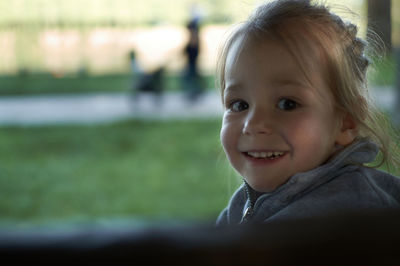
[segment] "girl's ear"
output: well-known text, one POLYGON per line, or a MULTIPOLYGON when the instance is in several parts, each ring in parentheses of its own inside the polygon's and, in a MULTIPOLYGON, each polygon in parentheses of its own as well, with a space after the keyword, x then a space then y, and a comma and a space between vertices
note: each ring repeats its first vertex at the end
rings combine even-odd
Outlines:
POLYGON ((336 138, 336 144, 342 146, 346 146, 353 142, 356 137, 357 137, 358 133, 358 125, 353 117, 348 113, 347 113, 342 116, 341 120, 341 127, 336 138))

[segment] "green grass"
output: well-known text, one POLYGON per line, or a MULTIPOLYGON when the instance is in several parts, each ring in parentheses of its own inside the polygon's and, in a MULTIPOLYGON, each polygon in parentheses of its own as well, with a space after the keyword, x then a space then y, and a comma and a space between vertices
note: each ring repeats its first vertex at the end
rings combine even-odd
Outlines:
MULTIPOLYGON (((72 75, 60 77, 55 77, 46 73, 22 73, 18 75, 4 76, 0 76, 0 95, 16 95, 37 94, 78 93, 105 92, 126 92, 130 90, 133 80, 129 74, 113 74, 93 76, 87 75, 80 76, 78 75, 72 75)), ((164 90, 169 91, 180 90, 182 87, 182 81, 180 76, 175 74, 167 74, 164 78, 165 86, 164 90)), ((213 76, 203 76, 202 78, 204 86, 208 89, 211 89, 215 87, 213 76)))
POLYGON ((220 120, 168 121, 169 122, 132 120, 113 124, 28 127, 4 127, 0 129, 0 225, 21 228, 34 225, 81 223, 101 223, 105 221, 120 220, 143 222, 215 221, 218 214, 226 205, 233 192, 241 182, 227 162, 219 142, 220 120))
POLYGON ((214 221, 240 182, 227 163, 219 143, 218 133, 220 122, 215 120, 205 121, 195 121, 156 122, 130 121, 107 125, 39 127, 9 127, 0 129, 0 212, 1 222, 20 226, 58 221, 63 222, 76 220, 81 221, 94 221, 117 218, 125 219, 164 220, 214 221))
POLYGON ((396 83, 396 75, 400 75, 399 68, 395 68, 397 67, 395 61, 394 56, 389 56, 380 59, 376 58, 372 60, 372 65, 369 69, 368 74, 369 81, 372 86, 394 86, 396 83))

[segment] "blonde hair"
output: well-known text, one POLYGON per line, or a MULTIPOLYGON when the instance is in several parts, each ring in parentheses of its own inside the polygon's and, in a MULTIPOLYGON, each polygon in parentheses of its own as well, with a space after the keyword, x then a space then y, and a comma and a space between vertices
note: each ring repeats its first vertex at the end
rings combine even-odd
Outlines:
POLYGON ((366 42, 357 37, 357 26, 351 23, 343 21, 340 17, 329 11, 329 8, 321 4, 312 4, 307 0, 278 0, 270 3, 263 4, 257 8, 247 21, 243 23, 229 36, 220 52, 217 68, 217 73, 221 96, 223 102, 225 85, 225 66, 228 53, 232 45, 239 37, 256 39, 262 41, 273 38, 281 42, 295 58, 305 75, 309 78, 309 69, 318 62, 324 76, 334 98, 336 108, 352 116, 359 128, 357 138, 368 138, 377 144, 381 153, 380 160, 374 167, 378 167, 385 163, 389 166, 399 166, 399 162, 396 143, 392 138, 396 135, 387 118, 375 107, 368 94, 366 73, 370 62, 365 54, 366 42))

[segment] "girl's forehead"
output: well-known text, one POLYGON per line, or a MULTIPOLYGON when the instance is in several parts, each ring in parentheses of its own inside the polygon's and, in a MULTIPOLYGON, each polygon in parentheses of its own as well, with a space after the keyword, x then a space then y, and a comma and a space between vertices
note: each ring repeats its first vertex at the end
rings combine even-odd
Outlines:
POLYGON ((256 71, 258 72, 263 71, 271 75, 283 75, 287 76, 291 74, 299 75, 299 68, 296 60, 290 52, 283 44, 274 38, 262 38, 262 39, 245 36, 239 36, 232 44, 227 55, 225 74, 227 78, 249 71, 256 71), (245 65, 245 69, 243 69, 243 65, 245 65))
POLYGON ((291 49, 286 43, 273 36, 269 36, 255 37, 242 34, 233 41, 228 52, 226 60, 225 77, 225 89, 232 84, 241 83, 249 77, 249 73, 257 73, 256 78, 261 80, 268 81, 271 85, 276 84, 294 84, 298 87, 305 88, 310 88, 314 90, 319 94, 331 94, 330 89, 325 77, 323 68, 319 59, 316 53, 308 53, 299 55, 295 52, 303 52, 291 49))
MULTIPOLYGON (((317 26, 309 23, 303 27, 299 21, 293 20, 283 21, 279 26, 263 29, 263 30, 248 28, 241 29, 232 40, 228 53, 238 56, 249 47, 258 47, 272 43, 277 45, 281 50, 284 50, 297 60, 302 62, 298 62, 302 66, 320 64, 322 59, 321 55, 325 54, 324 50, 329 49, 321 47, 321 41, 327 38, 319 29, 317 26)), ((324 44, 328 44, 325 41, 324 44)))

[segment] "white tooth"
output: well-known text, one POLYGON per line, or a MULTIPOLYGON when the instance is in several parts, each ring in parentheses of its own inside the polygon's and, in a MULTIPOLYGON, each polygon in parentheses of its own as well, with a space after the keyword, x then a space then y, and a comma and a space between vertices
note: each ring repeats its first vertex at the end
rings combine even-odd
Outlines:
POLYGON ((259 157, 259 153, 257 152, 248 152, 249 155, 253 157, 258 158, 259 157))
POLYGON ((248 155, 253 157, 256 158, 273 158, 278 157, 284 154, 285 153, 278 151, 274 151, 276 152, 247 152, 248 155))

